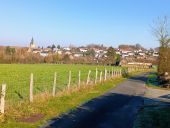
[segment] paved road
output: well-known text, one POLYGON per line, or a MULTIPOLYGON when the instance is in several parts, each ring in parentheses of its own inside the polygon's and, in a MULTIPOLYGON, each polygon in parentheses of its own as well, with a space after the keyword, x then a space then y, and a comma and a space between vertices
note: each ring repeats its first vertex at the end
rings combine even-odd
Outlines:
POLYGON ((143 104, 143 100, 142 96, 144 95, 145 89, 144 82, 145 84, 146 79, 145 74, 143 75, 137 76, 129 79, 122 83, 118 86, 102 96, 101 96, 90 101, 82 105, 75 110, 65 114, 60 117, 52 119, 45 128, 131 128, 133 127, 133 123, 137 112, 141 104, 142 105, 143 104))

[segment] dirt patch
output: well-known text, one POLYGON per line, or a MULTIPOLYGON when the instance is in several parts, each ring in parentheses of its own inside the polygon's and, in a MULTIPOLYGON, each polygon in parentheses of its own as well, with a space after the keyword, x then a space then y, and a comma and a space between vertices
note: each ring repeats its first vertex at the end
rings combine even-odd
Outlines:
POLYGON ((35 123, 42 119, 45 115, 43 114, 35 114, 33 115, 29 116, 31 117, 26 117, 17 119, 18 122, 33 123, 35 123))

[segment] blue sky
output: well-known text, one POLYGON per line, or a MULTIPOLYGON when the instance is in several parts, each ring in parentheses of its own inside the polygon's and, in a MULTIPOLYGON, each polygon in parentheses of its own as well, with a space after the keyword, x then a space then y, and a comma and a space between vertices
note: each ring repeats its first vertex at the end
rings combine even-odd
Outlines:
POLYGON ((132 44, 139 43, 148 48, 151 47, 156 47, 159 45, 154 37, 151 32, 151 26, 154 20, 159 16, 170 16, 170 0, 0 0, 0 45, 16 45, 27 46, 33 36, 38 46, 46 46, 52 44, 59 44, 59 43, 63 46, 67 46, 71 44, 78 46, 87 44, 92 43, 103 44, 108 46, 112 46, 116 47, 120 44, 132 44))

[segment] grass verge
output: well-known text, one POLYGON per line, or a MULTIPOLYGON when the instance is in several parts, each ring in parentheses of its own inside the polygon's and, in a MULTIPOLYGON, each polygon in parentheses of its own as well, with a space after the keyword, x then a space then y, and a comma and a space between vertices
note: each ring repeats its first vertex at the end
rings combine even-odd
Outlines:
POLYGON ((69 110, 74 109, 79 105, 104 93, 114 87, 118 84, 122 82, 126 78, 116 78, 101 84, 98 84, 94 86, 88 86, 84 87, 83 85, 80 89, 73 89, 70 91, 64 91, 60 93, 55 97, 51 97, 48 93, 45 93, 36 98, 35 102, 34 103, 22 102, 12 107, 8 107, 5 115, 0 117, 1 122, 0 125, 1 128, 34 128, 40 126, 45 123, 45 121, 50 119, 51 118, 59 115, 69 110), (24 122, 20 120, 24 119, 31 117, 34 121, 35 120, 33 115, 37 115, 38 117, 42 117, 36 122, 24 122))
POLYGON ((157 78, 157 74, 158 73, 154 72, 148 75, 148 79, 146 83, 147 86, 150 87, 159 89, 163 89, 159 86, 159 83, 157 78))
POLYGON ((161 86, 158 79, 156 78, 158 77, 156 72, 154 72, 148 75, 148 79, 146 83, 146 86, 149 87, 157 89, 167 90, 168 88, 161 87, 161 86))
POLYGON ((170 120, 169 122, 170 116, 170 107, 165 107, 159 108, 161 107, 156 108, 152 107, 153 108, 145 108, 140 111, 135 122, 134 128, 170 128, 170 120))

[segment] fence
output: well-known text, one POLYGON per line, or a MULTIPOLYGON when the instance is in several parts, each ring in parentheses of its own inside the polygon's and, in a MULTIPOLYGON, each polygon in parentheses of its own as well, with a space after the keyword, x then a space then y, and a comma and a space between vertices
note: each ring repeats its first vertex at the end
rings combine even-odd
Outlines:
MULTIPOLYGON (((128 68, 123 69, 121 68, 108 67, 106 68, 95 68, 87 70, 80 70, 76 71, 72 70, 65 70, 65 71, 64 75, 59 72, 55 72, 51 75, 50 76, 42 75, 38 75, 35 73, 31 73, 27 80, 25 81, 19 81, 18 79, 12 80, 11 78, 11 82, 7 84, 3 84, 2 87, 1 93, 0 112, 4 114, 5 106, 5 102, 9 105, 13 105, 18 102, 28 100, 26 101, 34 102, 34 97, 38 95, 43 93, 47 93, 53 96, 56 96, 57 92, 61 91, 65 89, 69 90, 74 87, 79 88, 83 85, 86 86, 103 82, 109 79, 122 76, 123 73, 132 72, 139 70, 143 70, 144 69, 128 68), (16 82, 18 83, 16 85, 15 81, 16 82)), ((23 76, 18 77, 19 78, 23 76)))

